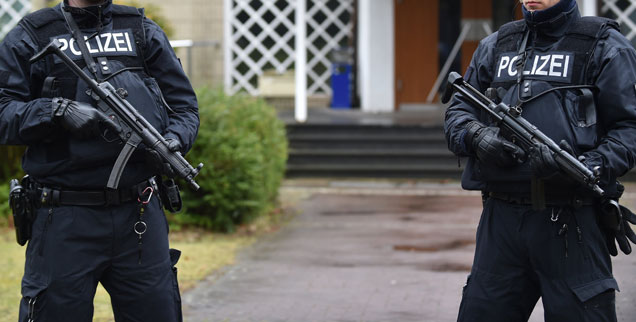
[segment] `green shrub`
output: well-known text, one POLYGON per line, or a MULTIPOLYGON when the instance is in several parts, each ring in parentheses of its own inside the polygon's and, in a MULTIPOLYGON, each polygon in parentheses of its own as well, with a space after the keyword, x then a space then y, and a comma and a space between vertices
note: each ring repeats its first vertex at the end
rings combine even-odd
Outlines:
POLYGON ((0 145, 0 154, 2 157, 0 164, 0 227, 6 227, 8 223, 7 219, 10 214, 10 211, 8 203, 9 185, 9 180, 13 178, 20 178, 23 176, 23 172, 21 168, 21 158, 24 152, 24 146, 4 146, 0 145))
POLYGON ((287 142, 284 124, 278 119, 274 108, 266 104, 263 100, 250 97, 241 94, 232 96, 225 95, 222 91, 205 88, 198 90, 197 95, 199 101, 200 125, 198 137, 192 149, 187 156, 192 163, 204 162, 204 166, 196 181, 202 186, 199 191, 185 190, 183 194, 185 213, 173 216, 173 222, 177 224, 190 224, 223 231, 232 231, 239 225, 248 222, 270 209, 276 199, 279 185, 284 175, 287 153, 287 142))
POLYGON ((9 183, 2 182, 0 185, 0 227, 7 227, 9 222, 8 219, 12 214, 9 205, 8 201, 9 193, 9 183))
POLYGON ((0 145, 0 155, 2 159, 0 163, 0 184, 6 183, 12 178, 22 178, 21 160, 23 153, 24 155, 25 147, 23 146, 12 146, 0 145))

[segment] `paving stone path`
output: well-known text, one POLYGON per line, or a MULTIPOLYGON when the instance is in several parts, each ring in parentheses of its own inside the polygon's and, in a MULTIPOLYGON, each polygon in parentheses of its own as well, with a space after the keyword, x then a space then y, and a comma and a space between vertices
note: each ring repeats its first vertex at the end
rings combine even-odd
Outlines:
MULTIPOLYGON (((288 183, 283 189, 283 194, 303 193, 304 197, 296 204, 300 212, 283 230, 266 237, 240 254, 236 264, 208 278, 183 296, 185 321, 269 322, 350 321, 440 322, 455 321, 461 295, 461 290, 471 266, 475 234, 481 208, 479 195, 463 191, 454 184, 410 184, 354 182, 331 182, 322 186, 303 186, 288 183)), ((636 271, 636 255, 624 256, 615 259, 615 274, 623 291, 616 296, 620 321, 636 321, 636 271)), ((543 321, 540 301, 530 320, 534 322, 543 321)))

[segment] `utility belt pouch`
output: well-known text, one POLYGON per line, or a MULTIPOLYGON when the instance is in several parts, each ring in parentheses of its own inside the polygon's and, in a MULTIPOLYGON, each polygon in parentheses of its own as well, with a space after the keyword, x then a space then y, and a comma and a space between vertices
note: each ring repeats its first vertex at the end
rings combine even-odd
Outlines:
POLYGON ((166 179, 161 182, 160 194, 162 201, 164 205, 165 209, 173 213, 179 212, 182 208, 182 201, 179 188, 173 179, 166 179))
POLYGON ((600 221, 601 227, 609 229, 615 231, 619 231, 621 226, 622 220, 622 215, 620 207, 618 200, 612 199, 608 199, 603 201, 601 205, 602 215, 600 221))
POLYGON ((62 96, 60 95, 59 86, 59 82, 56 77, 51 76, 47 77, 46 77, 43 83, 42 88, 41 97, 52 98, 62 96))
POLYGON ((21 184, 17 179, 11 179, 10 184, 9 203, 13 214, 14 224, 16 232, 16 240, 19 245, 23 246, 31 237, 34 210, 30 201, 25 187, 28 187, 28 176, 24 176, 21 184))
POLYGON ((624 191, 624 185, 617 181, 617 190, 615 194, 604 199, 601 203, 601 216, 599 222, 602 228, 609 229, 615 231, 619 231, 622 223, 622 214, 621 205, 619 204, 619 200, 622 195, 624 191))

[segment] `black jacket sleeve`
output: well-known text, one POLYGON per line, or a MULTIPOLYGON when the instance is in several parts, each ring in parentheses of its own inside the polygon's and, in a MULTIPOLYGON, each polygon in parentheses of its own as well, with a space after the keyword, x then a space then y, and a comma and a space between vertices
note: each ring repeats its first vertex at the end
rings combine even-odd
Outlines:
POLYGON ((615 30, 610 30, 610 36, 600 44, 593 61, 597 62, 595 66, 598 71, 595 84, 598 88, 597 102, 597 114, 602 130, 599 142, 595 148, 584 153, 587 159, 586 163, 591 166, 600 166, 602 183, 608 183, 621 176, 634 167, 636 158, 636 52, 627 39, 615 30))
POLYGON ((198 105, 195 93, 165 34, 157 24, 146 18, 144 24, 146 35, 146 44, 145 59, 150 76, 155 78, 169 107, 169 124, 165 134, 165 138, 178 138, 182 144, 184 151, 188 151, 192 146, 197 135, 199 126, 198 105))
MULTIPOLYGON (((479 110, 463 100, 461 94, 455 93, 445 114, 445 121, 444 128, 449 150, 460 156, 466 156, 471 155, 472 149, 465 144, 464 137, 466 133, 465 125, 470 121, 477 120, 484 122, 480 118, 480 114, 479 110)), ((466 81, 481 92, 485 91, 491 82, 492 76, 491 67, 494 63, 494 58, 492 56, 493 49, 497 38, 497 32, 482 40, 474 54, 464 77, 466 81)))
POLYGON ((36 62, 33 66, 28 62, 38 48, 22 27, 18 26, 9 32, 0 44, 0 144, 13 145, 26 145, 42 141, 50 136, 58 127, 51 122, 51 100, 47 98, 37 98, 39 93, 32 93, 31 79, 33 75, 38 74, 37 70, 42 66, 41 62, 36 62))

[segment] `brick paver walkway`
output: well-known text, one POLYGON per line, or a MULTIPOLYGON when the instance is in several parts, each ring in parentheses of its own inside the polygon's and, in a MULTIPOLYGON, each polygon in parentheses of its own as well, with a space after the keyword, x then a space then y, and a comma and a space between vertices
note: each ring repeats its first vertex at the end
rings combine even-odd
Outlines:
MULTIPOLYGON (((470 267, 474 250, 474 237, 481 209, 480 198, 477 194, 464 192, 455 185, 378 183, 358 182, 332 182, 324 186, 302 187, 287 183, 282 194, 303 192, 307 196, 298 205, 300 213, 287 227, 252 246, 240 255, 237 264, 207 279, 183 296, 186 321, 260 321, 267 322, 342 321, 393 321, 397 322, 422 321, 455 321, 464 282, 470 267)), ((636 255, 627 256, 621 255, 615 261, 616 276, 623 291, 618 294, 619 321, 633 321, 636 316, 636 283, 630 274, 636 274, 636 255)), ((542 309, 539 303, 530 321, 542 321, 542 309)))

